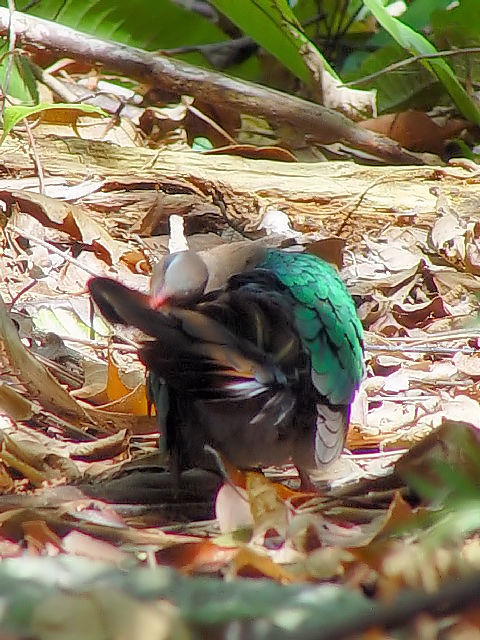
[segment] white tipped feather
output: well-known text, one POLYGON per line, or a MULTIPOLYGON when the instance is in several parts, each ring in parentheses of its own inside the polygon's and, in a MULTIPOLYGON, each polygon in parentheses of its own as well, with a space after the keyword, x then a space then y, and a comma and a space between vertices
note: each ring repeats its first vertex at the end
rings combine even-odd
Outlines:
POLYGON ((315 464, 320 468, 331 464, 341 453, 343 449, 345 440, 347 420, 345 415, 340 411, 331 409, 325 405, 317 404, 317 413, 315 443, 315 464))

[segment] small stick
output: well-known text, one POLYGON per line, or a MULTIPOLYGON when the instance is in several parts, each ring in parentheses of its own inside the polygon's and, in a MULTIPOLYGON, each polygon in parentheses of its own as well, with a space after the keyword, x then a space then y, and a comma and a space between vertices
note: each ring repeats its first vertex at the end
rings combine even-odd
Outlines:
POLYGON ((184 222, 183 217, 174 214, 170 216, 169 220, 170 234, 168 245, 169 253, 174 253, 180 251, 184 251, 189 249, 188 243, 184 231, 184 222))

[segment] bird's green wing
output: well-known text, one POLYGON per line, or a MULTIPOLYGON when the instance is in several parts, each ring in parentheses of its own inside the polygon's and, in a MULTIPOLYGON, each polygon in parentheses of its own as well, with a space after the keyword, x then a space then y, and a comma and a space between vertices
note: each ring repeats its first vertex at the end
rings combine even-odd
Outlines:
POLYGON ((324 396, 334 405, 346 405, 351 402, 363 376, 363 351, 362 328, 353 300, 346 287, 333 266, 315 256, 305 253, 292 253, 283 251, 269 250, 260 266, 272 270, 292 296, 296 324, 303 343, 310 355, 312 367, 312 380, 319 393, 324 396))

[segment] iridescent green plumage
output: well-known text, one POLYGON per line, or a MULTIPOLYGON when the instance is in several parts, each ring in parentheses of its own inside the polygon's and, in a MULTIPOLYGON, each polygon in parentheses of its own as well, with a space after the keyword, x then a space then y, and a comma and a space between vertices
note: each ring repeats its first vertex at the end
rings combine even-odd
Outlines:
POLYGON ((333 404, 349 404, 360 383, 363 372, 362 326, 356 312, 353 300, 334 267, 328 263, 307 253, 292 253, 276 250, 267 250, 265 260, 258 266, 272 270, 293 297, 294 313, 297 326, 302 341, 312 360, 312 369, 316 376, 318 391, 333 404))

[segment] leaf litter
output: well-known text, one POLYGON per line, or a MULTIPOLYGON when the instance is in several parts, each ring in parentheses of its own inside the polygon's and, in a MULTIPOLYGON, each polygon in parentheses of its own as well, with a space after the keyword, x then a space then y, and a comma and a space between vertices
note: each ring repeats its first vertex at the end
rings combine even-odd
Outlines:
MULTIPOLYGON (((91 272, 107 273, 145 291, 152 251, 140 237, 103 220, 87 195, 82 208, 5 187, 1 193, 8 211, 40 221, 45 228, 45 252, 15 224, 5 229, 0 335, 2 348, 0 475, 0 577, 31 606, 30 628, 42 638, 55 638, 50 628, 55 622, 65 635, 75 617, 89 615, 80 594, 89 592, 98 614, 113 635, 119 627, 111 612, 120 603, 147 625, 136 637, 194 637, 202 631, 226 634, 235 622, 246 638, 340 637, 377 627, 379 639, 389 637, 388 629, 406 625, 415 630, 425 620, 441 617, 452 638, 464 628, 478 628, 467 596, 479 584, 480 552, 476 535, 480 525, 478 482, 480 475, 480 383, 478 309, 479 224, 470 215, 453 212, 442 194, 438 194, 436 222, 430 227, 390 226, 344 253, 344 276, 356 301, 366 332, 367 375, 353 407, 346 454, 325 476, 316 478, 318 493, 299 493, 293 468, 266 469, 265 474, 228 470, 228 481, 199 470, 183 474, 178 489, 170 473, 154 417, 148 414, 143 370, 126 334, 118 336, 93 313, 84 289, 91 272), (52 578, 38 563, 39 558, 50 563, 52 578), (32 584, 27 595, 17 571, 32 584), (49 254, 49 246, 61 246, 60 253, 49 254), (264 627, 254 626, 254 617, 264 620, 264 627), (55 615, 64 606, 70 616, 55 615), (228 595, 230 605, 218 605, 228 595)), ((185 202, 184 219, 194 218, 200 232, 202 218, 210 215, 197 196, 185 202)), ((149 209, 137 232, 157 231, 170 204, 161 201, 162 214, 149 209)), ((314 238, 315 253, 334 250, 336 263, 342 248, 336 240, 314 238)), ((296 231, 289 242, 313 242, 296 231)), ((208 235, 199 233, 199 247, 209 246, 208 235)), ((81 637, 103 637, 94 630, 84 630, 81 637)))

